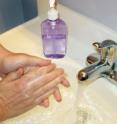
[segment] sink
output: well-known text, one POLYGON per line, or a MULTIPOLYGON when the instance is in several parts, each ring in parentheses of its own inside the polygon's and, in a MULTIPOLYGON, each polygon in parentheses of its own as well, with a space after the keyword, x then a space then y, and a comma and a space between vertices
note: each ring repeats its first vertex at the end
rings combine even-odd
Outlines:
MULTIPOLYGON (((3 122, 3 124, 117 124, 117 87, 105 79, 101 78, 95 81, 88 86, 80 85, 77 80, 76 75, 80 69, 84 68, 85 64, 85 60, 88 55, 96 51, 92 49, 91 44, 95 41, 102 41, 106 39, 111 39, 117 42, 117 33, 100 24, 85 17, 61 5, 58 8, 62 14, 62 16, 66 22, 69 27, 69 36, 67 56, 64 59, 52 60, 54 62, 60 67, 64 68, 68 79, 70 81, 71 87, 67 89, 61 86, 60 87, 63 99, 62 103, 57 103, 51 96, 50 100, 51 104, 49 108, 46 109, 38 106, 24 114, 12 119, 3 122), (78 21, 73 22, 73 19, 78 21), (79 28, 76 28, 76 24, 77 26, 79 28)), ((42 19, 43 18, 39 17, 27 23, 16 28, 11 30, 0 36, 0 40, 3 45, 7 47, 10 51, 22 52, 42 57, 42 48, 40 32, 40 24, 42 19)))

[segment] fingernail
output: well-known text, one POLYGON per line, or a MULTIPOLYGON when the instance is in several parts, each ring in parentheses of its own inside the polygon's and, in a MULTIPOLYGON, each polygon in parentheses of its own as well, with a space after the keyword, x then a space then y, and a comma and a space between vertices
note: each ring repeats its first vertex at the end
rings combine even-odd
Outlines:
POLYGON ((57 98, 57 100, 56 98, 57 102, 61 102, 62 100, 62 98, 57 98))
POLYGON ((70 87, 70 85, 69 81, 65 80, 63 80, 63 84, 64 83, 66 87, 70 87))

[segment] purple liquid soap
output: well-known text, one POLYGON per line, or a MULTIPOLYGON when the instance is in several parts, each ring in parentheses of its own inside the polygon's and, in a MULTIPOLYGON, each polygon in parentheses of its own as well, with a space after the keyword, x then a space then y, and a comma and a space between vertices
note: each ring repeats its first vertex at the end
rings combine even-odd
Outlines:
POLYGON ((43 43, 43 51, 45 56, 51 58, 63 58, 65 56, 67 47, 67 27, 64 21, 58 18, 59 19, 54 20, 50 20, 48 19, 42 22, 41 26, 41 30, 43 43))
POLYGON ((65 56, 67 47, 67 27, 64 21, 59 18, 59 13, 56 8, 58 7, 56 7, 57 3, 56 5, 56 0, 49 0, 50 8, 50 10, 48 12, 48 19, 46 19, 46 20, 42 22, 41 27, 41 32, 43 43, 43 51, 45 56, 51 58, 63 58, 65 56))

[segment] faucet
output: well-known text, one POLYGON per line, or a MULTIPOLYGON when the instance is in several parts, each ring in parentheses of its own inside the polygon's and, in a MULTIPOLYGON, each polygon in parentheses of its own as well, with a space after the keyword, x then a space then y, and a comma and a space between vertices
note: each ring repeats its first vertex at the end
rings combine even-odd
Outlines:
POLYGON ((111 40, 105 40, 101 43, 96 42, 92 44, 95 48, 97 52, 98 53, 94 53, 88 56, 86 62, 88 66, 88 67, 85 68, 79 71, 78 76, 78 78, 81 84, 82 83, 91 82, 96 79, 102 77, 104 77, 113 83, 117 85, 117 43, 111 40))

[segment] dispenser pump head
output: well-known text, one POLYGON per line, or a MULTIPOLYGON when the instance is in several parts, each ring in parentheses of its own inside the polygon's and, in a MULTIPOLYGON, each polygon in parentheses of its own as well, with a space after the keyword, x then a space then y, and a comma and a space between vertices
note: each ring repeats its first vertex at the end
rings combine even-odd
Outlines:
POLYGON ((56 0, 49 0, 50 8, 55 8, 56 4, 55 6, 56 3, 56 0))
POLYGON ((49 0, 50 8, 50 10, 48 12, 48 18, 49 20, 53 20, 53 21, 57 19, 58 19, 59 15, 59 13, 56 9, 56 0, 49 0))

